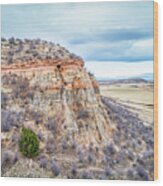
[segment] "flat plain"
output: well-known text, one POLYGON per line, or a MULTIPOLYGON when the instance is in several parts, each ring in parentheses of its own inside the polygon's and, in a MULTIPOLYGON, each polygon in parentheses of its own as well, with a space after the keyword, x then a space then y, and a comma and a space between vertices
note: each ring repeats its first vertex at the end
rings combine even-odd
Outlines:
POLYGON ((101 95, 105 97, 110 98, 116 101, 117 102, 122 104, 126 106, 126 108, 135 113, 138 114, 138 117, 143 120, 146 124, 150 124, 153 123, 153 83, 147 82, 149 83, 127 83, 105 84, 101 84, 100 87, 101 95))

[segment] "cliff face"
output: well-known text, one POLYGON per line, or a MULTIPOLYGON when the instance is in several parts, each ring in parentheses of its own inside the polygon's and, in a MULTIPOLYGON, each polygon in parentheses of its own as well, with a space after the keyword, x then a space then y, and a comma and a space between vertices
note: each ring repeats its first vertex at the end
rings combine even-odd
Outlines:
MULTIPOLYGON (((65 134, 70 133, 74 134, 74 138, 85 143, 85 141, 89 142, 93 142, 98 143, 102 140, 106 140, 108 137, 108 118, 104 107, 101 102, 98 85, 94 78, 89 76, 87 72, 83 67, 83 61, 71 61, 66 63, 66 61, 58 60, 59 61, 53 64, 47 61, 38 61, 34 64, 17 64, 12 65, 2 66, 2 81, 5 76, 9 76, 19 78, 24 78, 29 84, 29 90, 35 90, 34 92, 33 99, 24 98, 28 101, 28 107, 33 109, 41 113, 45 114, 45 118, 49 116, 55 118, 62 117, 62 122, 57 124, 57 127, 59 127, 58 133, 65 134)), ((14 108, 18 100, 10 100, 12 101, 10 108, 14 108)), ((3 87, 10 89, 10 83, 8 87, 5 83, 3 87)), ((24 100, 19 100, 21 102, 26 101, 24 100)), ((17 84, 20 82, 16 82, 17 84)))
MULTIPOLYGON (((137 113, 131 112, 131 107, 110 98, 105 97, 101 98, 98 84, 93 75, 84 68, 84 61, 80 58, 59 45, 39 40, 23 40, 11 38, 8 40, 2 38, 1 92, 1 149, 1 164, 2 176, 23 177, 50 177, 84 179, 112 179, 153 180, 153 126, 148 126, 138 117, 137 113), (33 158, 28 158, 21 153, 19 144, 23 127, 31 129, 37 136, 39 147, 38 154, 33 158)), ((31 148, 31 144, 27 147, 31 148)))
POLYGON ((93 76, 85 70, 83 60, 75 55, 70 54, 67 50, 60 46, 51 44, 50 50, 48 47, 50 45, 41 41, 37 44, 31 40, 26 41, 18 40, 8 40, 2 39, 2 64, 1 68, 2 86, 2 151, 14 149, 13 150, 18 153, 18 147, 17 140, 19 139, 12 140, 13 137, 19 138, 20 129, 24 126, 27 127, 32 128, 41 140, 41 152, 49 157, 55 152, 60 152, 65 145, 80 146, 87 148, 91 145, 98 147, 106 144, 110 137, 109 119, 105 108, 101 100, 99 88, 98 84, 93 76), (57 51, 61 51, 62 55, 58 55, 57 51), (43 57, 39 55, 40 51, 41 49, 43 57), (37 52, 38 55, 32 55, 37 52), (28 48, 32 45, 32 49, 28 48), (22 57, 24 53, 25 59, 22 57), (51 146, 49 150, 47 146, 51 146))

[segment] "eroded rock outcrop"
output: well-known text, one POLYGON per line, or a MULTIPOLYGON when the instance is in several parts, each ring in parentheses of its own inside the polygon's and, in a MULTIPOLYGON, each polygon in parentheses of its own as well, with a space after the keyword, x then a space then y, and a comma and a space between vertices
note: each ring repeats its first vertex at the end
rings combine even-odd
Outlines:
POLYGON ((153 180, 154 169, 153 160, 153 147, 154 143, 153 136, 153 124, 147 127, 142 120, 133 112, 127 106, 113 99, 106 97, 101 98, 98 84, 94 76, 84 68, 84 61, 80 58, 59 45, 37 39, 35 40, 6 39, 2 38, 2 54, 1 77, 2 82, 1 93, 1 122, 2 126, 1 141, 2 152, 1 156, 2 176, 27 177, 48 177, 84 179, 112 179, 153 180), (23 127, 31 129, 37 136, 39 143, 39 150, 37 155, 31 159, 24 156, 20 151, 19 146, 19 142, 21 138, 21 130, 23 127))
POLYGON ((56 154, 61 154, 61 151, 68 146, 80 149, 81 147, 87 149, 91 146, 98 148, 104 146, 108 141, 111 135, 111 128, 107 112, 101 100, 99 88, 98 84, 94 77, 84 68, 84 61, 75 55, 70 53, 65 49, 59 45, 38 40, 18 40, 12 38, 8 40, 2 38, 2 64, 1 68, 2 88, 2 151, 11 150, 18 154, 19 159, 24 157, 19 154, 18 145, 19 135, 20 131, 23 126, 30 128, 37 134, 41 142, 41 153, 48 157, 49 159, 54 158, 56 154))
MULTIPOLYGON (((45 114, 44 116, 57 118, 59 113, 62 118, 62 122, 57 124, 58 129, 58 133, 71 133, 77 140, 82 141, 87 143, 91 142, 98 143, 102 140, 104 141, 108 139, 109 125, 109 121, 104 107, 101 101, 98 84, 92 75, 90 76, 84 67, 84 63, 81 58, 76 57, 70 58, 68 54, 64 59, 64 51, 62 46, 58 50, 62 53, 63 49, 63 54, 61 58, 57 57, 56 59, 57 54, 50 59, 39 59, 39 56, 30 59, 26 61, 19 61, 21 60, 18 56, 18 52, 22 54, 22 51, 18 51, 13 56, 12 63, 10 64, 3 62, 2 65, 2 81, 4 89, 6 88, 10 89, 10 83, 9 86, 3 82, 4 76, 9 76, 9 82, 14 75, 15 79, 20 77, 26 79, 29 84, 29 89, 33 90, 35 89, 34 93, 33 98, 28 100, 28 107, 34 109, 38 112, 45 114)), ((10 48, 7 48, 7 42, 2 43, 2 53, 11 53, 10 48)), ((10 109, 15 107, 16 101, 11 99, 12 104, 10 105, 10 109)), ((38 54, 41 47, 35 47, 35 45, 29 44, 29 46, 31 45, 38 50, 38 54)), ((28 56, 31 56, 30 48, 25 50, 28 51, 28 56)), ((12 45, 16 46, 16 40, 12 45)), ((62 135, 59 136, 63 137, 62 135)), ((27 46, 23 45, 25 47, 27 46)), ((18 84, 20 83, 16 82, 18 84)))

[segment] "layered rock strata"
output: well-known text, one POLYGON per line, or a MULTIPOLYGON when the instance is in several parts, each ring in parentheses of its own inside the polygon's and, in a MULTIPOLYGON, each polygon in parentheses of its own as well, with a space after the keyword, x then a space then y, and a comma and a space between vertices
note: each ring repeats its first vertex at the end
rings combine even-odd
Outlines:
POLYGON ((2 140, 2 151, 11 150, 12 148, 15 153, 18 151, 18 142, 20 131, 23 126, 31 128, 41 139, 41 152, 49 155, 48 153, 47 146, 52 145, 49 153, 60 152, 66 142, 70 141, 71 145, 83 146, 84 148, 88 148, 91 144, 97 147, 105 145, 109 140, 111 133, 111 129, 107 112, 101 100, 99 86, 93 75, 84 68, 84 61, 75 55, 70 53, 65 49, 63 47, 42 41, 30 40, 23 41, 18 39, 12 39, 7 40, 2 38, 2 64, 1 68, 2 88, 2 140), (11 140, 15 136, 16 140, 11 140))

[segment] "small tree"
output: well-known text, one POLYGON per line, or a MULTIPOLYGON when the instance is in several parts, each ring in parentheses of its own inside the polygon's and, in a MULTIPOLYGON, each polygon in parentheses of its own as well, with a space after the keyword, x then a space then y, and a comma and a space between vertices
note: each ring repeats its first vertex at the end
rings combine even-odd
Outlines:
POLYGON ((36 135, 31 129, 23 128, 22 131, 21 138, 19 144, 20 151, 21 151, 23 155, 29 158, 32 158, 38 155, 39 151, 39 143, 38 139, 36 135))

